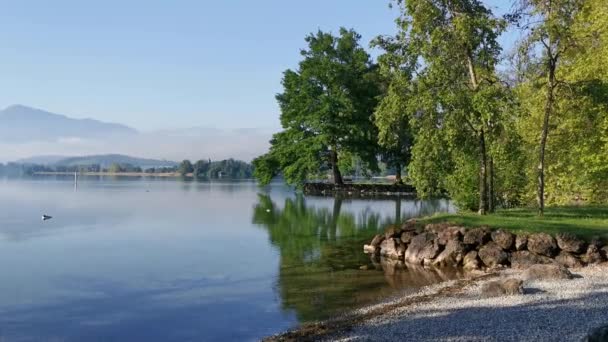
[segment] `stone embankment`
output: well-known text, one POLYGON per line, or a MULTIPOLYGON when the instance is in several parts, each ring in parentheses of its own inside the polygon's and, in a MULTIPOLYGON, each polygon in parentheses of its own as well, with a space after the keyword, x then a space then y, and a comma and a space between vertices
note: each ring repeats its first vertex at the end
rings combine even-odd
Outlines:
POLYGON ((375 236, 370 243, 364 246, 364 252, 376 257, 380 256, 410 265, 437 267, 461 267, 467 270, 490 269, 503 267, 524 268, 537 264, 550 264, 559 265, 569 268, 599 263, 607 259, 608 249, 599 238, 593 238, 589 243, 569 233, 559 233, 553 236, 546 233, 516 234, 501 229, 493 230, 486 227, 468 228, 443 223, 437 224, 428 224, 424 227, 418 226, 414 220, 409 220, 400 227, 389 227, 384 234, 375 236))

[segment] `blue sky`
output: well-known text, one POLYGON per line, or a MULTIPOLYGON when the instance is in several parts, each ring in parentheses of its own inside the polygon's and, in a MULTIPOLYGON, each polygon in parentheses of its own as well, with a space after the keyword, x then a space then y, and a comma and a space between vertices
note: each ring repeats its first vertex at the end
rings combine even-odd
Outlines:
MULTIPOLYGON (((275 129, 279 127, 278 108, 273 96, 280 91, 281 72, 297 65, 305 35, 318 29, 336 32, 341 25, 362 33, 365 44, 376 35, 394 33, 396 10, 389 9, 387 0, 318 0, 296 1, 274 0, 242 1, 174 0, 115 0, 93 1, 69 0, 21 0, 3 3, 0 20, 0 107, 20 103, 76 117, 92 117, 101 120, 119 122, 144 130, 202 126, 225 128, 258 127, 275 129)), ((491 6, 504 5, 504 0, 487 0, 491 6)))

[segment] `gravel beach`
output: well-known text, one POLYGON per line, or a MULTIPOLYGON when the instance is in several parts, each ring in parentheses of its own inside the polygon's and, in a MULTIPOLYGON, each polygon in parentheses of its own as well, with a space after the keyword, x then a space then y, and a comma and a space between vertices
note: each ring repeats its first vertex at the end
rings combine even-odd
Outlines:
MULTIPOLYGON (((481 298, 480 289, 484 281, 476 282, 464 288, 460 292, 443 296, 431 301, 404 306, 356 325, 344 335, 333 336, 331 340, 354 341, 544 341, 580 341, 585 337, 589 330, 598 326, 608 324, 608 264, 604 264, 571 270, 577 278, 569 280, 528 281, 524 283, 524 295, 505 296, 492 298, 481 298)), ((522 272, 515 270, 505 270, 501 277, 518 277, 522 272)))
POLYGON ((485 282, 503 278, 522 277, 522 270, 506 269, 495 276, 478 278, 467 283, 448 282, 426 288, 417 294, 361 309, 353 313, 349 318, 334 322, 327 322, 314 327, 301 328, 297 331, 270 338, 270 340, 394 341, 581 341, 591 329, 608 324, 608 263, 583 268, 571 269, 576 278, 567 280, 524 281, 524 294, 489 298, 481 296, 481 288, 485 282))

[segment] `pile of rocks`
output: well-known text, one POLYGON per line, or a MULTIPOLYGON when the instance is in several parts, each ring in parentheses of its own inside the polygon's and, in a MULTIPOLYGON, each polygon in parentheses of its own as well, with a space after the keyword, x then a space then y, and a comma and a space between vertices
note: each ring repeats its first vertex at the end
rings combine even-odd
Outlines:
POLYGON ((502 267, 526 268, 536 264, 554 264, 569 267, 578 267, 607 260, 608 249, 599 238, 593 238, 589 243, 569 233, 559 233, 554 237, 545 233, 523 234, 514 234, 503 229, 493 230, 486 227, 468 228, 443 223, 420 226, 413 220, 409 220, 400 227, 390 226, 383 235, 376 235, 369 244, 364 246, 364 252, 372 255, 403 261, 407 264, 442 267, 462 267, 467 270, 502 267))

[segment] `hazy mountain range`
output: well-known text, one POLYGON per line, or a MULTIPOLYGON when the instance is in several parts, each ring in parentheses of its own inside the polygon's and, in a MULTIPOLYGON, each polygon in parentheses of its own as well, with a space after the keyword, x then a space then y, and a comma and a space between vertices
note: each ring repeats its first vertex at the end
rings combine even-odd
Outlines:
POLYGON ((15 162, 26 164, 36 164, 52 166, 77 166, 98 164, 103 168, 108 168, 112 163, 123 164, 128 164, 144 168, 153 167, 171 167, 179 165, 174 161, 141 158, 118 154, 106 154, 104 155, 95 155, 74 157, 60 156, 35 156, 18 160, 15 162))
MULTIPOLYGON (((0 162, 14 161, 34 156, 44 164, 49 164, 69 157, 99 155, 130 155, 158 161, 190 159, 194 160, 210 158, 216 160, 232 158, 248 161, 267 150, 273 130, 261 128, 243 128, 224 130, 213 127, 192 127, 145 132, 117 123, 104 122, 93 119, 75 119, 68 116, 22 105, 12 105, 0 111, 0 162)), ((202 116, 212 124, 213 116, 202 116)))
POLYGON ((7 142, 50 141, 54 141, 64 138, 78 137, 101 138, 130 135, 134 135, 138 133, 135 129, 120 124, 103 122, 92 119, 73 119, 61 114, 57 114, 21 105, 12 105, 1 111, 0 112, 0 141, 7 142))

